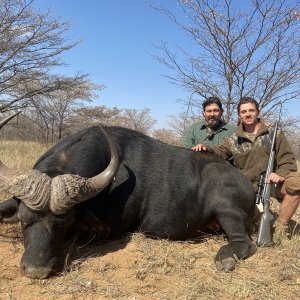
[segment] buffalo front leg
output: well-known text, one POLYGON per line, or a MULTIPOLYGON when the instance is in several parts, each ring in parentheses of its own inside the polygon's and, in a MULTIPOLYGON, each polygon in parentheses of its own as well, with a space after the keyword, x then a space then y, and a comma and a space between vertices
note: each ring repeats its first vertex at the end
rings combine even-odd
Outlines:
POLYGON ((225 232, 228 238, 229 243, 221 247, 218 252, 215 258, 215 262, 218 270, 222 270, 226 272, 232 271, 235 267, 237 262, 242 259, 245 259, 251 256, 255 253, 257 248, 254 243, 250 240, 249 236, 246 231, 245 220, 242 218, 238 218, 220 217, 219 221, 225 232))

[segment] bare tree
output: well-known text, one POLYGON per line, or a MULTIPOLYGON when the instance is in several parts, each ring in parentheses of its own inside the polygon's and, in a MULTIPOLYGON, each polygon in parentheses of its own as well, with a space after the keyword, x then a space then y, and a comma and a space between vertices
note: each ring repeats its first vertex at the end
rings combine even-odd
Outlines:
POLYGON ((118 125, 125 127, 141 132, 145 134, 150 134, 150 132, 153 127, 156 123, 157 121, 152 118, 150 114, 151 112, 150 108, 145 108, 141 110, 131 109, 124 109, 120 124, 118 125))
POLYGON ((77 126, 83 127, 100 124, 105 125, 111 125, 124 127, 136 130, 142 132, 149 135, 153 127, 156 122, 151 116, 151 112, 149 108, 145 108, 141 110, 129 109, 109 108, 105 106, 97 106, 95 107, 84 107, 76 110, 74 115, 68 122, 68 127, 73 129, 79 127, 77 126))
POLYGON ((176 137, 176 140, 181 141, 181 146, 184 134, 187 128, 193 124, 195 122, 202 120, 201 116, 193 113, 190 113, 187 111, 183 112, 182 112, 177 115, 173 115, 169 116, 168 120, 168 124, 169 128, 173 131, 176 137))
POLYGON ((90 126, 102 124, 100 125, 117 125, 120 121, 122 113, 122 109, 119 109, 115 107, 111 108, 102 105, 100 106, 92 106, 82 107, 75 110, 75 114, 68 120, 67 129, 68 133, 76 131, 81 128, 84 128, 90 126))
POLYGON ((284 110, 282 119, 280 123, 280 128, 281 126, 284 130, 287 138, 288 139, 297 160, 299 160, 300 158, 300 129, 299 118, 292 117, 287 115, 286 110, 285 112, 284 110))
POLYGON ((65 35, 70 26, 69 22, 61 22, 53 18, 48 11, 43 13, 33 9, 33 1, 27 0, 0 0, 0 109, 0 113, 25 107, 35 96, 47 94, 59 90, 67 90, 83 83, 81 79, 87 75, 76 75, 71 78, 64 78, 53 73, 53 68, 65 65, 61 59, 61 55, 75 46, 79 42, 69 42, 65 35))
POLYGON ((300 79, 300 29, 300 8, 298 0, 253 0, 249 3, 235 4, 230 0, 180 0, 175 8, 181 8, 174 13, 171 9, 161 6, 154 8, 166 16, 190 37, 195 47, 185 48, 178 47, 178 51, 169 49, 168 45, 164 43, 157 45, 162 54, 154 56, 157 60, 168 68, 170 73, 166 75, 172 82, 182 87, 191 93, 191 98, 183 103, 192 106, 199 106, 199 101, 208 96, 214 95, 222 99, 226 112, 226 122, 234 118, 234 112, 238 99, 243 96, 251 96, 258 100, 261 108, 266 114, 280 104, 299 97, 300 93, 299 85, 300 79), (239 10, 237 6, 244 7, 239 10), (191 49, 196 49, 194 54, 191 49))
POLYGON ((0 125, 0 129, 12 119, 21 113, 19 112, 16 113, 5 118, 6 119, 1 120, 0 125))
POLYGON ((141 110, 131 109, 119 109, 115 107, 113 108, 108 108, 104 106, 98 106, 100 107, 88 108, 84 108, 78 111, 78 117, 88 114, 91 121, 90 124, 98 124, 119 126, 128 128, 139 131, 148 135, 156 122, 151 116, 151 112, 149 108, 145 108, 141 110))
POLYGON ((163 129, 158 129, 153 131, 152 133, 152 137, 161 141, 165 143, 173 145, 182 146, 182 143, 181 138, 179 138, 175 131, 169 129, 161 128, 163 129))
MULTIPOLYGON (((80 78, 76 85, 72 86, 67 90, 58 90, 46 94, 33 97, 31 98, 29 106, 24 113, 35 123, 41 135, 46 142, 60 140, 67 126, 69 120, 74 115, 77 108, 82 106, 84 102, 92 100, 95 96, 93 91, 96 89, 100 90, 103 86, 94 84, 85 78, 80 78)), ((69 82, 73 82, 74 78, 71 78, 69 82)), ((65 77, 65 81, 69 80, 65 77)))
MULTIPOLYGON (((14 138, 28 140, 41 140, 52 143, 57 141, 62 137, 89 126, 105 125, 120 126, 136 130, 144 133, 150 135, 156 122, 151 116, 149 107, 141 110, 110 108, 103 106, 82 106, 76 97, 83 97, 82 93, 76 94, 68 94, 60 92, 53 98, 41 97, 36 97, 32 101, 33 105, 29 106, 22 112, 21 116, 18 120, 18 127, 9 129, 6 125, 0 133, 3 138, 14 138)), ((87 92, 83 86, 83 93, 87 92)), ((88 100, 88 94, 86 94, 86 100, 88 100)))

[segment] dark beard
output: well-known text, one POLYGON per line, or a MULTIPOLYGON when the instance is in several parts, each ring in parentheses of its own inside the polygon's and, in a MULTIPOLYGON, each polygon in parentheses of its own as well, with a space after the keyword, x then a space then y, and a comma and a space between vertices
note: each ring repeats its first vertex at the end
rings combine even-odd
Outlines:
POLYGON ((211 128, 216 128, 218 125, 220 121, 220 119, 209 119, 206 123, 207 126, 211 128))

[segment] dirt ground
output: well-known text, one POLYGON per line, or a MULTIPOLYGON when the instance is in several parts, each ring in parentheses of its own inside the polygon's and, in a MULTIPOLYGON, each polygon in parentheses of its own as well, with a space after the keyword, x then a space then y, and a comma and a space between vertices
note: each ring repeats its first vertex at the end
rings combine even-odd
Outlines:
POLYGON ((202 240, 190 242, 178 242, 146 238, 140 233, 133 234, 114 241, 105 241, 97 245, 80 245, 75 242, 68 245, 65 250, 65 267, 63 272, 51 278, 42 280, 32 280, 21 275, 19 271, 20 260, 23 252, 22 237, 18 224, 0 224, 0 299, 121 299, 262 299, 300 299, 300 235, 295 234, 291 240, 278 247, 266 248, 259 248, 255 255, 244 261, 240 261, 236 269, 230 273, 218 272, 214 263, 214 256, 218 250, 226 241, 224 236, 207 236, 202 240))

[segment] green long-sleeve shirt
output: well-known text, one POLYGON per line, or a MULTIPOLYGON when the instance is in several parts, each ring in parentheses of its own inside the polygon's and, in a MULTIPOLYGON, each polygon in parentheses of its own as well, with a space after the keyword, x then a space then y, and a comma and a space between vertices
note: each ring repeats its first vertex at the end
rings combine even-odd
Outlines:
POLYGON ((226 123, 221 120, 216 129, 210 132, 204 122, 199 122, 195 123, 190 127, 186 131, 184 136, 183 143, 186 148, 191 148, 196 145, 200 143, 205 144, 212 146, 216 146, 220 145, 225 137, 232 135, 237 127, 226 123))

